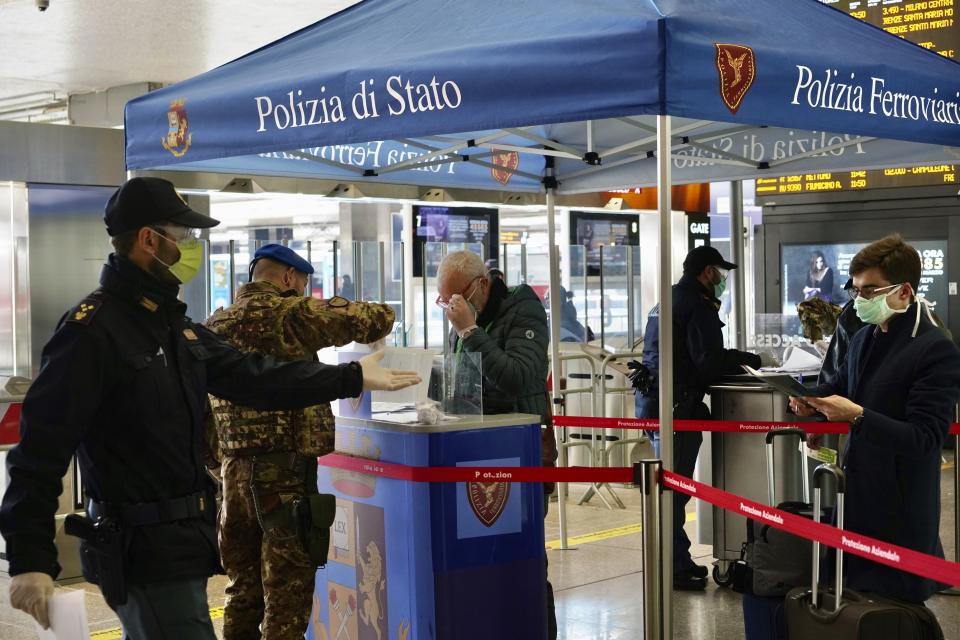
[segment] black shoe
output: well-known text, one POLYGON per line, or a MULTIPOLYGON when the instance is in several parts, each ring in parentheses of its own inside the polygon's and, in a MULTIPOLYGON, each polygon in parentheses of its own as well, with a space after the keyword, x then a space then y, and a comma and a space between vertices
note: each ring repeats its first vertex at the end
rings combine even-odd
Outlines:
POLYGON ((705 577, 701 577, 691 570, 685 570, 674 574, 674 589, 684 591, 700 591, 705 590, 707 581, 705 577))

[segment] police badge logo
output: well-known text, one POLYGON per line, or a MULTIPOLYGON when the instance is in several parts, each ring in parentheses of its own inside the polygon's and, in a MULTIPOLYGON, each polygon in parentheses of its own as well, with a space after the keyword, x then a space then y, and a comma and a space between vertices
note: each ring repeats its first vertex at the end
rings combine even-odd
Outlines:
POLYGON ((744 97, 752 86, 756 75, 756 65, 754 51, 749 47, 741 45, 715 43, 717 53, 716 64, 720 81, 720 93, 725 104, 732 114, 736 114, 740 107, 744 97))
POLYGON ((485 526, 490 527, 498 520, 504 509, 510 494, 510 483, 504 482, 468 482, 466 486, 468 501, 472 510, 476 516, 485 526))
POLYGON ((192 134, 189 130, 187 115, 184 107, 186 100, 181 98, 170 103, 170 109, 167 113, 168 132, 161 142, 163 148, 177 158, 183 157, 189 149, 192 143, 192 134))
POLYGON ((513 171, 517 169, 519 165, 519 153, 512 151, 508 152, 496 152, 491 155, 492 163, 497 166, 491 169, 491 173, 494 179, 503 186, 507 185, 513 175, 513 171))

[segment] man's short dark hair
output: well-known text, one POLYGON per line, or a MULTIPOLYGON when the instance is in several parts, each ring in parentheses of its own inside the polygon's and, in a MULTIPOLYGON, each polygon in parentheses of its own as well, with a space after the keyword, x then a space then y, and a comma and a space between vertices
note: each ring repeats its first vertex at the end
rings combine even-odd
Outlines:
POLYGON ((893 234, 866 246, 855 255, 850 264, 849 271, 850 275, 857 275, 873 267, 878 268, 886 280, 893 284, 910 283, 915 293, 919 286, 922 268, 920 256, 914 247, 904 242, 902 237, 898 234, 893 234))
POLYGON ((115 236, 111 237, 111 242, 117 255, 128 256, 132 250, 136 243, 140 228, 137 229, 123 232, 115 236))

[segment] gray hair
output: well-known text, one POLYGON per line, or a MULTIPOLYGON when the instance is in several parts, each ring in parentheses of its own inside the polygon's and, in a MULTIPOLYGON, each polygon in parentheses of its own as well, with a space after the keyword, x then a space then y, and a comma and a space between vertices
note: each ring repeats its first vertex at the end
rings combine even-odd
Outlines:
POLYGON ((462 274, 472 279, 478 277, 488 275, 488 271, 483 261, 480 256, 472 252, 466 251, 455 251, 447 254, 440 263, 437 274, 438 281, 446 280, 451 274, 456 273, 462 274))

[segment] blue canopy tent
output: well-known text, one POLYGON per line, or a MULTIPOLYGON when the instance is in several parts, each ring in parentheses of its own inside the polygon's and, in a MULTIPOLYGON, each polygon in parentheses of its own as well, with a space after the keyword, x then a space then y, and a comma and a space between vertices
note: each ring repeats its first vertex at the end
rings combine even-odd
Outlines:
MULTIPOLYGON (((911 164, 953 164, 960 152, 960 65, 811 0, 491 0, 480 3, 443 0, 367 0, 214 70, 131 101, 126 108, 126 157, 129 170, 221 171, 511 190, 546 191, 549 242, 556 266, 554 195, 657 183, 660 217, 661 378, 672 378, 670 196, 670 183, 748 178, 818 170, 856 169, 911 164)), ((672 388, 663 384, 660 399, 664 466, 672 469, 672 388)), ((552 328, 554 379, 558 379, 558 322, 552 328)), ((663 593, 669 597, 672 574, 664 571, 663 593)), ((551 291, 559 288, 557 268, 550 275, 551 291)), ((559 317, 557 296, 551 296, 552 318, 559 317)), ((666 518, 665 547, 672 539, 666 518)))

